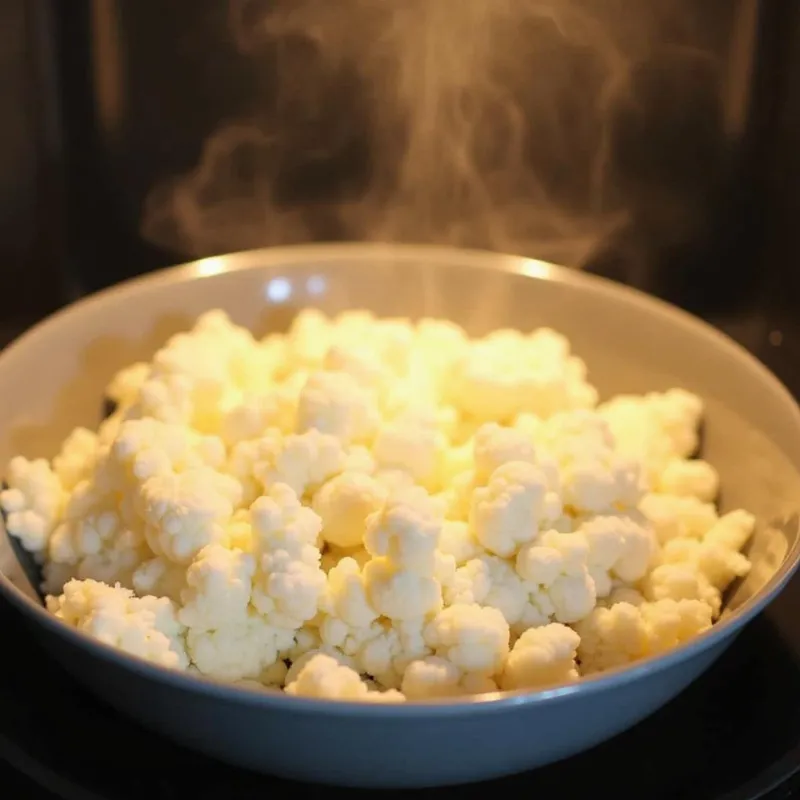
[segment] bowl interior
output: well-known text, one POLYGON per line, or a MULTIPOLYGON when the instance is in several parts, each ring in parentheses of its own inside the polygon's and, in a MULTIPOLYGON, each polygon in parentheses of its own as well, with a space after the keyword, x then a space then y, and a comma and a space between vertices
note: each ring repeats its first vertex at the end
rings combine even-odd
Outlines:
MULTIPOLYGON (((523 259, 434 248, 387 248, 364 246, 334 246, 262 251, 207 260, 117 287, 73 306, 27 334, 0 356, 0 465, 16 454, 52 457, 64 437, 77 425, 95 426, 100 418, 104 387, 118 368, 150 357, 169 335, 189 327, 197 315, 213 306, 226 309, 235 321, 260 333, 285 329, 297 310, 312 305, 332 313, 347 308, 367 308, 385 316, 442 316, 460 323, 473 335, 504 327, 528 330, 549 325, 569 337, 576 353, 587 361, 590 378, 604 397, 621 392, 642 392, 679 386, 700 394, 707 404, 702 453, 721 472, 723 510, 744 507, 758 516, 759 525, 749 551, 755 565, 749 576, 729 593, 727 613, 735 611, 765 585, 798 549, 797 514, 800 491, 800 413, 788 393, 752 358, 715 331, 668 306, 602 280, 523 259)), ((0 569, 8 575, 13 555, 4 538, 0 536, 0 569)))

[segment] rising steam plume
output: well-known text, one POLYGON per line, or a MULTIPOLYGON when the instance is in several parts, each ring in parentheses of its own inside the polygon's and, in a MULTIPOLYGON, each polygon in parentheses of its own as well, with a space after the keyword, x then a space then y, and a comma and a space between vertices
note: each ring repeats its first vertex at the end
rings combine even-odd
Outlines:
POLYGON ((631 199, 614 167, 614 120, 621 107, 636 116, 631 93, 631 67, 653 53, 655 31, 675 44, 669 52, 698 58, 697 48, 684 46, 696 24, 684 3, 626 0, 239 0, 230 4, 231 39, 263 79, 255 107, 239 120, 225 121, 206 143, 197 168, 154 190, 145 207, 144 232, 154 242, 197 256, 275 244, 337 239, 443 243, 510 251, 578 264, 604 234, 630 214, 631 199))

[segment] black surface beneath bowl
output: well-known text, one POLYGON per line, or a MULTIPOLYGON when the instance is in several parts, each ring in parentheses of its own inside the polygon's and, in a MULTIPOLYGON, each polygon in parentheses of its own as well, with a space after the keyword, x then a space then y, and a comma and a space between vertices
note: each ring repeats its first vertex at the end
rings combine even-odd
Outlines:
MULTIPOLYGON (((427 791, 427 795, 462 797, 496 791, 506 796, 575 797, 595 795, 602 786, 620 800, 696 798, 730 800, 791 797, 800 790, 800 622, 795 610, 800 604, 800 580, 798 576, 763 616, 752 622, 718 663, 678 699, 631 731, 587 753, 534 772, 477 786, 427 791)), ((56 797, 72 800, 173 800, 186 792, 198 800, 224 795, 239 800, 260 800, 272 791, 330 793, 326 787, 307 787, 237 770, 184 750, 124 719, 85 693, 36 645, 8 606, 0 604, 0 629, 8 646, 0 660, 0 758, 44 792, 40 795, 33 789, 7 793, 10 783, 0 770, 0 795, 21 800, 56 797)))

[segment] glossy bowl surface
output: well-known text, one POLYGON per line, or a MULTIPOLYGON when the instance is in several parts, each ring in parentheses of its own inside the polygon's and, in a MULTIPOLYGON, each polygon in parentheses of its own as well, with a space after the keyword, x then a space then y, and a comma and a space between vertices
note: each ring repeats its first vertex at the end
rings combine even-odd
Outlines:
POLYGON ((15 454, 52 457, 62 439, 77 425, 97 425, 105 384, 120 367, 151 356, 169 335, 190 326, 197 315, 214 306, 226 309, 235 321, 260 333, 284 329, 298 310, 311 304, 330 312, 366 307, 382 315, 448 317, 478 335, 503 326, 528 330, 545 324, 566 334, 602 395, 683 387, 702 395, 707 405, 702 454, 721 472, 723 510, 744 506, 760 520, 748 552, 754 566, 747 578, 729 592, 725 613, 712 630, 670 654, 539 694, 500 693, 471 700, 388 706, 315 701, 221 685, 147 664, 87 638, 50 617, 33 595, 4 536, 0 537, 0 595, 24 616, 48 652, 95 694, 145 725, 189 747, 240 766, 295 779, 354 786, 419 787, 475 781, 533 768, 584 750, 632 726, 678 694, 723 652, 743 626, 777 595, 797 567, 800 550, 797 513, 800 496, 800 410, 788 391, 753 357, 721 333, 676 308, 611 282, 527 258, 437 247, 358 244, 306 246, 260 250, 201 260, 130 281, 75 303, 33 328, 0 354, 0 464, 15 454))

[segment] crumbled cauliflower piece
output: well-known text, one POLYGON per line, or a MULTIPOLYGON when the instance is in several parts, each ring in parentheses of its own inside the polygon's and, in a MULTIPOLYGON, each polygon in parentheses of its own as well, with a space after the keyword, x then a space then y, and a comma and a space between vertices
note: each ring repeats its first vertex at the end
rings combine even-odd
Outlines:
POLYGON ((723 546, 733 551, 740 551, 751 537, 755 528, 756 520, 754 516, 746 511, 741 509, 727 513, 719 518, 711 528, 706 531, 703 539, 705 543, 723 546))
POLYGON ((237 681, 243 679, 255 679, 277 661, 279 652, 290 645, 292 641, 291 632, 273 626, 261 615, 251 611, 241 620, 229 622, 217 629, 191 628, 186 632, 186 648, 191 659, 201 673, 211 678, 226 681, 237 681))
MULTIPOLYGON (((722 517, 705 535, 701 540, 688 537, 677 537, 667 542, 661 550, 660 559, 662 565, 675 564, 687 564, 694 565, 710 584, 721 592, 725 590, 733 580, 747 575, 751 565, 747 557, 738 551, 744 546, 754 527, 754 518, 746 512, 734 511, 722 517)), ((656 567, 651 575, 660 568, 656 567)))
POLYGON ((284 484, 274 484, 269 494, 258 499, 251 508, 251 525, 254 533, 257 558, 257 572, 254 580, 252 605, 274 625, 294 631, 317 614, 319 601, 325 587, 326 576, 321 567, 321 553, 316 544, 321 528, 321 519, 310 509, 301 505, 297 496, 290 487, 284 484))
MULTIPOLYGON (((327 573, 327 584, 324 596, 319 605, 336 624, 340 623, 347 627, 358 629, 368 628, 379 616, 369 603, 361 567, 354 558, 344 557, 327 573)), ((323 623, 323 642, 325 638, 324 623, 323 623)))
POLYGON ((466 522, 454 520, 445 520, 442 525, 439 537, 439 552, 453 557, 456 566, 461 566, 480 555, 481 547, 466 522))
POLYGON ((719 517, 713 505, 690 496, 646 494, 640 502, 639 509, 653 524, 658 541, 662 545, 675 538, 702 538, 716 523, 719 517))
POLYGON ((645 519, 629 514, 600 515, 584 521, 577 532, 586 539, 589 548, 588 559, 589 572, 594 580, 598 598, 610 594, 615 578, 627 583, 634 583, 644 577, 655 555, 657 545, 654 533, 645 519))
POLYGON ((267 494, 257 499, 250 508, 250 521, 259 551, 284 550, 293 554, 309 544, 316 547, 322 526, 322 519, 311 509, 302 505, 298 496, 289 485, 278 483, 272 485, 267 494))
POLYGON ((560 516, 562 509, 558 493, 551 490, 546 473, 538 467, 524 462, 508 462, 497 468, 492 474, 487 486, 476 488, 473 494, 469 523, 474 536, 486 550, 504 557, 512 556, 520 545, 533 540, 542 528, 547 528, 551 522, 560 516))
POLYGON ((396 567, 426 574, 434 570, 436 549, 442 525, 437 508, 425 491, 418 487, 406 490, 400 490, 390 497, 381 509, 370 515, 366 522, 366 530, 363 541, 367 551, 375 558, 384 557, 396 567))
POLYGON ((527 336, 513 330, 499 330, 478 341, 471 342, 460 362, 449 388, 454 404, 468 414, 485 421, 507 421, 524 412, 545 417, 563 409, 590 408, 598 401, 596 391, 585 381, 585 367, 579 359, 569 354, 569 343, 555 331, 541 329, 527 336))
POLYGON ((581 674, 589 674, 630 663, 640 659, 662 653, 687 641, 708 629, 712 623, 712 609, 705 603, 696 599, 675 600, 667 598, 634 606, 626 602, 620 602, 609 608, 598 607, 588 617, 576 624, 575 629, 580 638, 578 653, 581 674))
POLYGON ((400 417, 381 425, 373 445, 373 452, 379 469, 388 470, 398 470, 406 473, 416 482, 432 490, 439 488, 443 462, 448 446, 447 438, 430 421, 413 417, 400 417))
POLYGON ((491 693, 498 690, 496 682, 491 678, 482 674, 463 673, 452 662, 437 656, 429 657, 411 662, 404 672, 401 688, 402 694, 409 700, 422 700, 491 693))
POLYGON ((185 588, 187 570, 185 564, 177 564, 162 557, 154 557, 137 564, 131 576, 130 584, 138 595, 152 595, 160 597, 166 597, 180 604, 182 594, 185 588))
POLYGON ((154 476, 171 474, 201 467, 220 468, 225 460, 225 446, 218 437, 201 435, 190 429, 177 424, 163 422, 150 418, 123 421, 111 447, 112 464, 121 469, 128 480, 137 485, 154 476))
POLYGON ((252 598, 253 606, 275 625, 292 630, 299 628, 305 622, 316 617, 319 601, 325 586, 326 577, 320 565, 320 554, 318 549, 307 545, 297 553, 280 550, 262 554, 259 563, 259 570, 252 598))
MULTIPOLYGON (((699 600, 710 608, 714 618, 718 615, 721 604, 721 594, 694 560, 690 559, 664 563, 657 566, 647 575, 643 582, 642 590, 646 599, 652 601, 671 599, 676 601, 685 600, 699 600)), ((694 540, 686 540, 696 544, 694 540)))
POLYGON ((328 655, 321 653, 308 660, 292 682, 287 685, 285 691, 292 695, 323 699, 360 701, 365 702, 403 702, 406 698, 397 690, 389 690, 384 692, 372 691, 356 672, 328 655))
POLYGON ((18 455, 9 462, 6 477, 7 488, 0 492, 0 507, 5 515, 5 522, 8 533, 20 540, 26 550, 36 553, 43 551, 54 528, 58 522, 66 500, 64 490, 57 475, 45 459, 29 460, 18 455))
POLYGON ((510 634, 508 624, 502 614, 497 609, 471 604, 457 604, 444 609, 437 614, 424 631, 425 641, 437 655, 447 660, 464 672, 491 676, 499 673, 508 654, 510 634))
POLYGON ((439 610, 442 604, 442 592, 440 584, 433 575, 422 574, 395 566, 390 559, 373 557, 364 567, 364 580, 368 597, 372 606, 382 615, 394 620, 410 620, 426 616, 439 610))
POLYGON ((588 615, 596 603, 596 586, 587 566, 590 549, 584 536, 548 531, 532 544, 525 545, 516 556, 516 572, 525 580, 528 593, 528 604, 523 612, 522 621, 524 627, 539 624, 551 618, 562 623, 574 623, 588 615))
POLYGON ((245 394, 222 410, 220 422, 220 437, 228 446, 259 439, 271 430, 276 430, 286 434, 291 433, 295 426, 296 404, 299 390, 292 381, 287 381, 272 387, 264 394, 245 394))
POLYGON ((322 539, 329 544, 343 548, 352 548, 360 546, 364 541, 368 518, 373 514, 380 511, 388 497, 388 491, 378 480, 368 475, 356 472, 343 472, 323 485, 314 496, 312 507, 322 520, 322 539))
POLYGON ((381 421, 381 416, 374 394, 362 386, 351 376, 345 372, 318 371, 311 373, 298 398, 297 413, 297 427, 299 434, 314 428, 321 433, 334 436, 347 444, 371 441, 381 421))
POLYGON ((188 563, 205 545, 223 540, 225 533, 225 525, 241 498, 240 485, 229 476, 203 466, 181 473, 159 474, 147 479, 141 487, 139 494, 142 516, 146 525, 145 536, 153 552, 178 563, 188 563))
POLYGON ((562 500, 565 507, 577 513, 599 513, 635 507, 641 498, 644 486, 640 465, 636 460, 619 454, 616 450, 614 439, 606 423, 598 413, 586 409, 553 414, 538 430, 537 442, 544 453, 554 459, 558 466, 561 479, 562 500))
POLYGON ((285 436, 278 430, 272 430, 260 439, 243 442, 233 448, 230 461, 231 472, 242 482, 252 490, 245 495, 250 499, 255 488, 256 496, 277 483, 287 484, 301 497, 308 493, 312 494, 325 482, 343 470, 345 462, 345 452, 340 441, 334 437, 312 429, 304 433, 285 436))
POLYGON ((105 397, 121 407, 128 407, 134 403, 142 386, 150 375, 151 365, 145 362, 137 362, 117 372, 106 388, 105 397))
POLYGON ((559 684, 574 682, 579 677, 575 659, 580 638, 574 630, 562 624, 554 623, 541 627, 532 628, 526 631, 518 638, 506 659, 500 682, 501 687, 506 690, 527 689, 540 689, 559 684))
POLYGON ((475 482, 480 485, 488 483, 495 470, 510 462, 524 463, 538 465, 537 454, 532 439, 518 429, 501 426, 495 423, 486 423, 478 429, 473 439, 475 482))
POLYGON ((703 409, 702 401, 695 395, 680 389, 673 389, 663 393, 651 393, 644 396, 618 395, 599 407, 598 412, 606 420, 621 453, 641 462, 652 485, 656 484, 666 465, 674 458, 688 458, 696 451, 699 440, 698 428, 703 409))
POLYGON ((77 427, 65 440, 59 453, 53 460, 53 470, 57 476, 63 489, 67 492, 71 491, 82 482, 89 478, 95 466, 98 455, 99 442, 97 434, 83 427, 77 427))
POLYGON ((64 586, 63 595, 47 597, 48 610, 69 625, 83 631, 101 642, 162 666, 184 670, 189 664, 183 641, 184 630, 177 618, 175 606, 167 598, 135 597, 131 591, 118 585, 112 586, 92 580, 71 580, 64 586))
POLYGON ((219 544, 210 544, 199 551, 186 571, 186 587, 181 594, 182 607, 178 615, 181 622, 188 628, 202 630, 216 630, 234 622, 242 622, 247 616, 256 564, 253 556, 238 550, 231 550, 219 544))
POLYGON ((709 463, 699 459, 688 460, 675 458, 668 462, 661 473, 656 486, 657 491, 667 495, 695 497, 702 502, 713 502, 719 491, 719 477, 717 471, 709 463))

